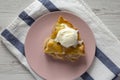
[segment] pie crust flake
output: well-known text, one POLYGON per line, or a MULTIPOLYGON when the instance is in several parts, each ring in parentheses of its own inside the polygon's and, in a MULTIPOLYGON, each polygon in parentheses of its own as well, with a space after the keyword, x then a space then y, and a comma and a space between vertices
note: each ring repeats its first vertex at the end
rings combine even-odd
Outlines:
POLYGON ((44 46, 44 53, 49 55, 53 57, 55 59, 57 59, 67 61, 73 62, 79 59, 81 57, 79 56, 84 56, 85 54, 85 46, 83 40, 81 40, 80 34, 78 29, 74 26, 68 21, 61 16, 60 16, 54 26, 52 31, 50 35, 46 40, 44 46), (69 44, 69 41, 71 40, 69 40, 65 42, 66 39, 70 39, 74 40, 72 41, 71 44, 72 45, 73 41, 74 41, 76 40, 78 42, 74 45, 73 46, 68 46, 66 45, 68 47, 62 46, 66 44, 70 45, 69 44), (63 32, 62 30, 66 28, 66 26, 70 29, 67 29, 72 31, 73 29, 74 33, 76 31, 77 38, 73 39, 74 38, 74 34, 73 33, 69 33, 70 31, 65 32, 65 29, 63 32), (62 39, 61 38, 62 36, 63 38, 64 34, 67 36, 62 39), (58 36, 58 35, 61 31, 61 37, 58 36), (57 39, 55 38, 59 37, 60 38, 57 42, 57 39), (72 37, 70 36, 71 34, 72 36, 72 37), (62 40, 64 41, 59 41, 62 40))

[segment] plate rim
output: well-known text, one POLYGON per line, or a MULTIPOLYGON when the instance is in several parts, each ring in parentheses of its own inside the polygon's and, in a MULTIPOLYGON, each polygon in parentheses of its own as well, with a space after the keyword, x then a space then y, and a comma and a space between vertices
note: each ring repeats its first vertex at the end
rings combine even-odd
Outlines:
MULTIPOLYGON (((65 13, 70 14, 79 18, 88 26, 87 29, 88 27, 92 35, 94 42, 95 42, 94 47, 94 55, 92 59, 92 61, 88 68, 85 70, 83 74, 90 68, 93 63, 95 58, 96 44, 95 36, 94 36, 93 32, 89 26, 87 22, 85 22, 82 18, 77 15, 73 14, 72 12, 64 11, 57 11, 53 12, 50 12, 40 16, 40 17, 35 20, 31 26, 33 26, 34 24, 42 18, 48 15, 52 14, 56 13, 54 14, 59 13, 65 13)), ((33 72, 37 74, 40 78, 44 79, 46 78, 44 78, 40 75, 37 73, 36 72, 31 66, 28 59, 27 60, 27 55, 26 58, 28 64, 33 72)), ((25 56, 27 54, 26 51, 26 46, 27 38, 29 33, 32 28, 33 27, 30 27, 30 28, 27 33, 25 40, 25 49, 24 47, 25 51, 25 56)), ((80 76, 81 76, 81 75, 80 74, 80 76)))

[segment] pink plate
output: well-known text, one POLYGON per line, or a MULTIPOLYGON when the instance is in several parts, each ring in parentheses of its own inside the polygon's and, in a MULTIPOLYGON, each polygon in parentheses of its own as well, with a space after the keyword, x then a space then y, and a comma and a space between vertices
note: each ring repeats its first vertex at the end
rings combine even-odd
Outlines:
POLYGON ((86 23, 80 18, 72 14, 71 13, 58 11, 59 12, 52 12, 41 17, 34 22, 29 31, 26 38, 25 45, 25 52, 27 60, 30 66, 33 70, 35 72, 40 76, 45 79, 50 80, 73 80, 81 76, 90 66, 91 65, 95 55, 95 39, 92 32, 86 23), (78 27, 82 40, 84 40, 85 46, 85 56, 80 58, 80 60, 74 63, 66 62, 55 60, 48 56, 44 54, 43 49, 44 42, 46 38, 50 35, 54 24, 55 24, 57 20, 60 15, 62 16, 69 21, 75 26, 78 27))

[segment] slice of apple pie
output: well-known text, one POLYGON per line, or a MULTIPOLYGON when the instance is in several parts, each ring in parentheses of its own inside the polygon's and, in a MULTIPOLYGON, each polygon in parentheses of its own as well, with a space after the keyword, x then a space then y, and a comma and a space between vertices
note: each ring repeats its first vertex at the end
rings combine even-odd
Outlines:
POLYGON ((62 17, 61 16, 59 17, 57 22, 53 28, 53 30, 50 36, 45 42, 44 48, 44 52, 49 55, 56 59, 65 60, 73 62, 79 59, 80 56, 84 56, 85 53, 84 48, 85 48, 83 40, 80 39, 80 37, 78 29, 75 27, 69 22, 62 17))

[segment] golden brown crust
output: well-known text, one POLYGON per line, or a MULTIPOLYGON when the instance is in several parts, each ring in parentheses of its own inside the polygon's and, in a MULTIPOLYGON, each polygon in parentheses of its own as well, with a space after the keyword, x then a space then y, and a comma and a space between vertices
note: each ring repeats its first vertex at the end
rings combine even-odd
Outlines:
MULTIPOLYGON (((74 61, 78 60, 80 56, 84 56, 85 52, 84 50, 85 46, 83 42, 81 43, 83 44, 79 44, 75 47, 71 47, 67 48, 64 47, 59 43, 53 40, 55 39, 57 34, 59 30, 64 29, 64 27, 59 24, 62 24, 63 23, 69 26, 69 27, 75 29, 76 30, 78 29, 71 24, 71 23, 64 19, 62 19, 64 18, 60 16, 57 22, 54 27, 52 32, 50 36, 45 42, 44 48, 44 52, 49 55, 56 59, 65 60, 73 62, 74 61)), ((78 41, 82 39, 80 39, 79 31, 78 34, 78 41)))

